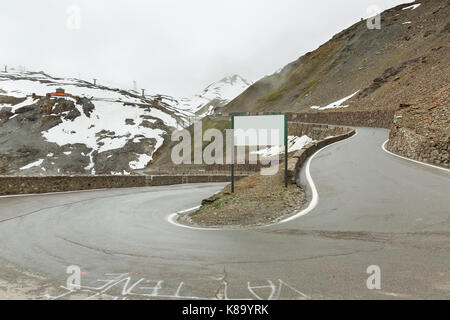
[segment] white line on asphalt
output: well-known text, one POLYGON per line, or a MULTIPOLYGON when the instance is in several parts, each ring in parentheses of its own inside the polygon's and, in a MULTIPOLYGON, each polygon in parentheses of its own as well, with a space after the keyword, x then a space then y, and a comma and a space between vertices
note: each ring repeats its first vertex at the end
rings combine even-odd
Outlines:
POLYGON ((198 206, 175 213, 170 214, 167 218, 167 221, 172 224, 176 226, 185 228, 189 229, 207 231, 213 231, 224 230, 226 229, 211 228, 195 227, 182 224, 178 223, 177 221, 177 217, 181 214, 196 210, 200 208, 200 206, 198 206))
POLYGON ((416 160, 415 160, 402 156, 396 154, 387 150, 386 147, 387 142, 388 144, 389 139, 382 144, 382 149, 387 153, 394 156, 407 160, 420 164, 431 167, 449 172, 450 172, 450 169, 448 169, 434 165, 433 165, 423 162, 416 160))
POLYGON ((312 198, 307 208, 306 208, 302 210, 296 214, 285 219, 275 224, 278 224, 288 222, 298 218, 307 214, 311 211, 317 206, 319 199, 319 195, 317 189, 313 180, 311 176, 310 170, 310 166, 311 162, 318 153, 325 148, 324 148, 320 150, 319 150, 310 157, 307 163, 306 168, 306 175, 307 181, 311 189, 312 193, 312 198))
POLYGON ((189 209, 188 209, 177 212, 177 214, 181 214, 196 210, 200 208, 201 207, 200 205, 189 209))
POLYGON ((324 150, 340 142, 348 140, 356 136, 358 133, 357 130, 354 135, 348 139, 338 141, 323 148, 319 150, 310 157, 307 163, 306 168, 306 175, 307 181, 312 191, 312 198, 307 208, 302 210, 296 214, 278 222, 270 225, 280 224, 291 221, 307 214, 313 210, 317 205, 319 201, 319 195, 316 187, 311 175, 310 170, 310 165, 315 156, 324 150))
MULTIPOLYGON (((279 224, 291 221, 307 214, 311 211, 317 206, 319 199, 318 191, 313 180, 311 176, 310 170, 310 166, 311 162, 317 154, 326 149, 336 144, 341 142, 350 140, 358 135, 358 131, 356 131, 354 135, 347 139, 341 140, 324 147, 313 154, 309 159, 306 166, 306 173, 307 181, 312 191, 312 198, 307 208, 304 209, 298 213, 285 219, 275 223, 259 227, 260 228, 268 227, 279 224)), ((210 228, 194 227, 181 224, 176 221, 178 214, 184 213, 198 209, 201 206, 198 206, 193 208, 185 210, 170 214, 167 218, 168 222, 174 225, 185 228, 197 230, 210 231, 234 230, 236 229, 214 228, 210 228)))
MULTIPOLYGON (((187 213, 198 209, 202 206, 200 205, 197 206, 189 209, 188 209, 180 211, 179 212, 170 214, 167 218, 168 222, 174 225, 181 227, 198 230, 218 230, 220 229, 212 228, 208 228, 194 227, 181 224, 177 222, 177 218, 180 214, 187 213)), ((220 190, 213 195, 215 195, 221 192, 220 190)))

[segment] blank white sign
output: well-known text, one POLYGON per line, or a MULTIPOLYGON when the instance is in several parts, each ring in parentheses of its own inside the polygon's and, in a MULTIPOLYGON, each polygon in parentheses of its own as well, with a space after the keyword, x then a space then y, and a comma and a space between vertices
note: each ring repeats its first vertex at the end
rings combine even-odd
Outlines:
POLYGON ((282 146, 285 142, 285 115, 254 115, 252 116, 234 116, 234 146, 282 146))

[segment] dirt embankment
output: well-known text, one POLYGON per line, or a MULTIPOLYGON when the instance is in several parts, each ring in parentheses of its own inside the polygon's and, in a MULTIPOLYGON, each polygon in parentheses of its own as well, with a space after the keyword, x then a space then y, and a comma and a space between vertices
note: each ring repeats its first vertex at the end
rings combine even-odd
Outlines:
POLYGON ((270 176, 264 176, 258 173, 242 179, 235 184, 235 193, 231 194, 231 186, 227 186, 222 192, 208 199, 205 199, 201 208, 197 211, 187 215, 183 215, 179 220, 180 223, 210 227, 217 227, 226 225, 244 227, 262 225, 266 225, 281 220, 299 210, 304 202, 304 191, 296 185, 289 183, 288 188, 285 188, 284 181, 284 167, 280 166, 278 174, 270 176))

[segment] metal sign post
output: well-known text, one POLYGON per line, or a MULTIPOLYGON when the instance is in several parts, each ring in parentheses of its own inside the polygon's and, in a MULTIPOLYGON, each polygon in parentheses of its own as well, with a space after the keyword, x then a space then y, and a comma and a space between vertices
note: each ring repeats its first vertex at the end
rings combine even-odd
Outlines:
POLYGON ((232 157, 231 170, 231 192, 234 193, 234 161, 235 163, 234 154, 234 116, 235 115, 231 116, 231 122, 232 122, 231 126, 233 131, 233 135, 231 153, 232 157))
POLYGON ((287 129, 288 131, 287 118, 285 114, 284 121, 284 135, 285 153, 285 186, 287 189, 288 185, 288 168, 287 170, 288 164, 288 134, 287 129))

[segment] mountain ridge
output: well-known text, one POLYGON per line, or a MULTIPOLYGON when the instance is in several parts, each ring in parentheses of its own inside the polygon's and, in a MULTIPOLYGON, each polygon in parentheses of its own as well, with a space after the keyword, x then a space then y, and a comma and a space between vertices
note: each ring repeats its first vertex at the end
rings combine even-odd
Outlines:
POLYGON ((7 73, 0 73, 0 157, 0 174, 17 175, 109 174, 131 174, 134 169, 143 169, 152 158, 153 153, 158 149, 173 130, 188 123, 187 118, 190 114, 159 103, 152 97, 143 97, 126 90, 98 85, 74 78, 56 78, 41 72, 19 71, 11 70, 7 73))
POLYGON ((448 83, 448 66, 449 50, 448 46, 449 28, 448 16, 450 15, 448 1, 444 0, 427 0, 403 4, 387 10, 381 14, 381 29, 368 30, 365 19, 338 33, 330 40, 319 47, 283 67, 279 71, 256 82, 224 108, 226 112, 260 112, 265 111, 318 112, 310 108, 316 106, 326 106, 359 90, 359 93, 349 101, 349 110, 367 110, 375 108, 397 108, 400 103, 412 103, 420 100, 425 96, 432 96, 435 91, 448 83), (411 74, 419 71, 427 81, 422 82, 418 76, 414 78, 411 74))
POLYGON ((219 109, 250 84, 238 75, 227 76, 209 85, 194 99, 178 99, 171 96, 155 94, 142 96, 135 91, 94 84, 81 79, 54 77, 42 71, 38 72, 28 71, 23 68, 10 68, 8 72, 0 72, 0 174, 17 175, 111 174, 131 174, 136 170, 143 169, 152 160, 155 153, 170 137, 172 131, 186 127, 196 118, 205 116, 219 109), (64 90, 62 96, 54 91, 64 90))
POLYGON ((250 86, 253 83, 234 73, 233 75, 225 77, 208 85, 203 91, 195 95, 191 98, 181 98, 180 108, 189 110, 199 117, 203 117, 211 114, 220 112, 223 107, 250 86))

